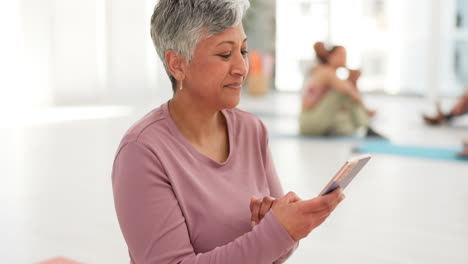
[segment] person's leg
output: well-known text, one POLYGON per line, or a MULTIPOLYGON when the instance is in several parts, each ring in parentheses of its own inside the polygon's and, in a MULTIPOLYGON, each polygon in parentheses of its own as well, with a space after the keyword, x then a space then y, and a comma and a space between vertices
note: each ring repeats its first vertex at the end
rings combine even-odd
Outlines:
POLYGON ((334 133, 341 136, 350 135, 356 132, 357 129, 363 127, 368 127, 369 121, 369 116, 364 106, 353 101, 350 97, 341 94, 342 100, 342 109, 337 113, 332 127, 334 133))
POLYGON ((340 109, 342 104, 342 97, 340 93, 332 89, 330 89, 313 108, 301 112, 299 119, 300 134, 305 135, 309 135, 320 136, 329 133, 332 127, 336 115, 340 109))
MULTIPOLYGON (((360 92, 360 90, 358 86, 357 87, 357 82, 361 75, 361 71, 359 70, 354 70, 350 69, 349 71, 349 75, 348 80, 353 84, 353 88, 357 91, 360 92)), ((366 106, 364 104, 364 108, 367 114, 370 118, 372 118, 376 115, 377 111, 375 110, 370 109, 366 106)))
POLYGON ((468 113, 468 94, 465 94, 465 95, 461 97, 451 112, 452 116, 459 116, 468 113))
POLYGON ((426 123, 430 125, 438 125, 444 122, 450 121, 452 118, 460 116, 468 113, 468 94, 464 94, 458 101, 452 110, 448 114, 444 114, 441 109, 439 104, 436 104, 437 109, 437 113, 436 116, 432 117, 431 116, 423 115, 423 118, 426 123))
POLYGON ((354 101, 350 98, 347 98, 347 108, 349 109, 350 117, 355 130, 356 129, 362 127, 368 127, 369 125, 370 119, 366 109, 362 104, 359 104, 354 101))
MULTIPOLYGON (((365 136, 375 138, 386 139, 386 137, 377 132, 370 127, 370 122, 371 116, 369 116, 367 109, 361 104, 357 103, 348 97, 346 103, 349 110, 349 121, 351 124, 351 128, 348 128, 348 134, 354 133, 358 128, 365 128, 366 132, 365 136)), ((343 123, 343 126, 350 126, 345 123, 343 123)))
POLYGON ((353 121, 352 115, 349 109, 343 109, 337 113, 334 118, 331 130, 333 131, 333 134, 340 136, 345 136, 353 134, 356 130, 356 127, 354 122, 353 121))
POLYGON ((446 115, 441 111, 440 104, 437 103, 436 106, 437 110, 437 114, 434 116, 430 116, 423 114, 423 119, 427 125, 438 125, 442 123, 451 119, 451 115, 446 115))

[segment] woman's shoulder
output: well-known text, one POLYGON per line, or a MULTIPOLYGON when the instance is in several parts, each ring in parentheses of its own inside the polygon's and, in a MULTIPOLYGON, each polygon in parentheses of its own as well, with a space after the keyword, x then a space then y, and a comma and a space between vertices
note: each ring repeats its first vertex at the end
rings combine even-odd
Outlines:
POLYGON ((144 136, 149 130, 154 131, 154 129, 159 129, 164 128, 163 121, 166 117, 164 113, 164 108, 163 110, 164 105, 156 108, 152 110, 146 114, 132 125, 125 133, 121 141, 121 145, 131 142, 135 142, 139 141, 144 140, 145 136, 144 136))
POLYGON ((331 67, 327 65, 319 65, 311 71, 311 77, 312 75, 315 81, 322 83, 327 83, 334 79, 336 76, 335 70, 331 67))
POLYGON ((244 131, 250 131, 250 133, 266 133, 266 129, 264 124, 261 120, 256 114, 237 108, 230 109, 226 109, 225 111, 228 115, 232 123, 236 129, 241 129, 244 131))
POLYGON ((255 124, 262 121, 253 113, 237 108, 230 108, 232 109, 227 109, 225 110, 230 116, 234 117, 242 122, 255 124))
POLYGON ((334 72, 333 68, 329 66, 324 64, 319 64, 321 65, 317 65, 312 68, 311 71, 314 75, 320 74, 321 75, 326 75, 334 72))

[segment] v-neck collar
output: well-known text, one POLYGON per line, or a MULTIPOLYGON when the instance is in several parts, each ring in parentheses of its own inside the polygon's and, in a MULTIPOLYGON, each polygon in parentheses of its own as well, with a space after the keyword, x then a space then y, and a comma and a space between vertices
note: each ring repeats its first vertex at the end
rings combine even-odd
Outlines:
POLYGON ((220 162, 216 161, 197 150, 183 135, 177 127, 170 115, 168 107, 169 101, 162 105, 163 114, 168 123, 171 133, 196 157, 203 162, 210 164, 217 167, 221 167, 225 166, 229 164, 233 154, 235 147, 233 143, 232 126, 232 121, 227 113, 225 109, 221 110, 220 112, 224 117, 226 121, 229 147, 229 153, 227 158, 224 162, 220 162))

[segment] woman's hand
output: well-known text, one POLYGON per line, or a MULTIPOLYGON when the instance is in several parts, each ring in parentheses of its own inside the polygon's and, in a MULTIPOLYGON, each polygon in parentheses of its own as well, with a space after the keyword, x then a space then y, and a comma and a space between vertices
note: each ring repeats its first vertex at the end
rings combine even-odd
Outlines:
POLYGON ((350 80, 342 80, 338 78, 336 74, 336 70, 330 67, 323 67, 318 72, 320 77, 324 84, 329 85, 334 88, 338 91, 348 96, 358 104, 363 104, 363 101, 359 92, 350 80))
POLYGON ((258 198, 252 195, 250 203, 251 219, 251 225, 252 227, 260 223, 260 222, 263 218, 268 212, 276 201, 276 199, 272 197, 266 196, 262 198, 258 198))
POLYGON ((355 87, 356 85, 358 80, 361 75, 361 71, 359 70, 351 70, 350 68, 349 73, 349 75, 348 80, 352 82, 355 87))
POLYGON ((340 189, 338 189, 327 195, 317 197, 309 200, 301 200, 295 193, 290 192, 281 198, 276 200, 272 207, 273 212, 283 226, 292 238, 296 241, 307 236, 310 232, 323 223, 334 210, 340 202, 344 199, 344 195, 340 189))
POLYGON ((350 85, 349 86, 346 91, 346 92, 351 98, 353 100, 357 103, 362 105, 363 103, 362 97, 361 96, 357 90, 355 89, 350 85))

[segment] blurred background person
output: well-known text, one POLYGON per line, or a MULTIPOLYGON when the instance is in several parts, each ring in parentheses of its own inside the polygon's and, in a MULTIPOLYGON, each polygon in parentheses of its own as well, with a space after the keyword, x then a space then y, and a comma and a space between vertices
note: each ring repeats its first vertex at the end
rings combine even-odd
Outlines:
POLYGON ((463 149, 461 153, 459 153, 460 158, 461 157, 465 157, 464 158, 468 157, 468 140, 466 141, 464 141, 463 144, 463 149))
MULTIPOLYGON (((346 64, 344 67, 339 67, 340 72, 342 76, 337 76, 341 79, 346 79, 352 83, 354 88, 360 93, 361 92, 358 87, 358 81, 361 76, 362 72, 359 70, 353 69, 349 69, 346 64)), ((330 53, 323 42, 316 42, 314 45, 314 49, 316 56, 316 61, 321 64, 327 64, 330 53)), ((376 111, 370 109, 364 105, 366 110, 370 117, 375 117, 376 111)), ((343 48, 346 52, 346 49, 342 46, 338 46, 343 48)))
POLYGON ((458 152, 458 157, 464 158, 468 158, 468 140, 467 140, 462 143, 463 145, 462 150, 459 154, 458 152))
POLYGON ((337 73, 337 69, 346 67, 346 51, 344 47, 340 46, 335 46, 328 51, 324 48, 323 43, 317 43, 314 47, 316 51, 317 58, 320 63, 312 67, 306 77, 302 100, 302 110, 300 114, 299 121, 300 133, 303 135, 312 135, 316 136, 331 135, 337 135, 342 136, 354 134, 360 127, 366 129, 366 136, 373 137, 383 137, 368 126, 372 112, 368 111, 356 86, 357 79, 359 78, 359 72, 353 72, 350 79, 340 79, 337 73))
MULTIPOLYGON (((443 123, 449 122, 455 118, 462 116, 468 113, 468 92, 465 93, 465 94, 458 99, 455 105, 448 113, 444 113, 441 108, 439 103, 436 104, 436 106, 437 112, 435 116, 423 115, 423 118, 426 124, 431 125, 439 125, 443 123)), ((466 90, 468 90, 468 86, 466 86, 466 90)))

